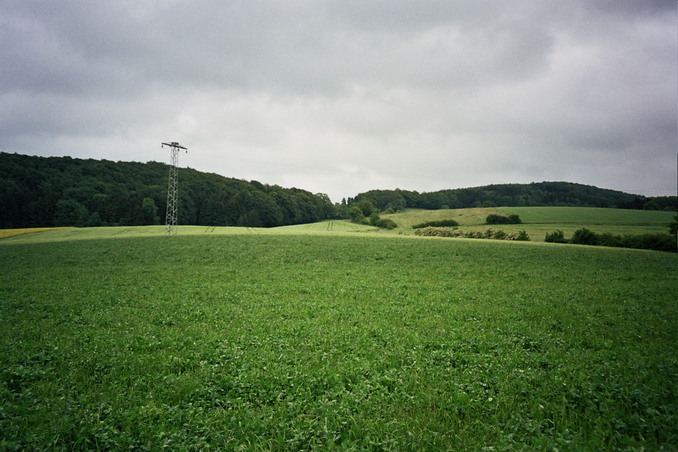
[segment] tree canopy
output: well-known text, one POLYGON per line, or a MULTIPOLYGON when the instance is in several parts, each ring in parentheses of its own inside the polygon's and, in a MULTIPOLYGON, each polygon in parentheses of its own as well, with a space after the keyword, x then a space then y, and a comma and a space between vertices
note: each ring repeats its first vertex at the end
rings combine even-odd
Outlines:
MULTIPOLYGON (((39 157, 4 153, 0 153, 0 228, 67 226, 142 225, 164 223, 167 191, 168 165, 156 162, 140 163, 58 157, 39 157)), ((187 168, 179 168, 179 224, 266 227, 313 222, 334 216, 334 207, 327 196, 295 188, 286 188, 224 177, 187 168)))
POLYGON ((597 207, 660 210, 678 210, 678 197, 673 196, 657 197, 646 197, 580 184, 565 182, 541 182, 526 184, 503 184, 478 187, 442 190, 433 192, 420 192, 397 189, 393 190, 372 190, 359 194, 351 200, 355 202, 370 201, 377 209, 382 210, 391 207, 395 210, 406 208, 439 209, 452 208, 466 208, 496 206, 556 206, 597 207))

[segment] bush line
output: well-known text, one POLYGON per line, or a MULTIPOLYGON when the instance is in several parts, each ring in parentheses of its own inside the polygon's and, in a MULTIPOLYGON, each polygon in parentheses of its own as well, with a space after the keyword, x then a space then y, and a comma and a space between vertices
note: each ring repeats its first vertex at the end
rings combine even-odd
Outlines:
POLYGON ((419 229, 429 227, 454 227, 459 226, 458 222, 452 219, 444 219, 442 220, 435 220, 423 222, 412 226, 413 229, 419 229))
POLYGON ((517 233, 507 233, 502 230, 494 230, 490 228, 483 232, 481 231, 466 231, 466 232, 455 229, 448 229, 429 227, 417 229, 414 235, 421 236, 448 237, 453 238, 464 238, 487 239, 519 241, 529 241, 530 237, 526 231, 522 230, 517 233))
POLYGON ((676 237, 669 234, 660 233, 652 234, 630 235, 624 235, 609 233, 598 234, 586 228, 582 228, 576 230, 570 239, 565 238, 563 231, 557 230, 551 233, 547 233, 545 237, 545 242, 579 244, 597 246, 617 247, 637 249, 645 249, 670 252, 677 252, 677 244, 676 237))

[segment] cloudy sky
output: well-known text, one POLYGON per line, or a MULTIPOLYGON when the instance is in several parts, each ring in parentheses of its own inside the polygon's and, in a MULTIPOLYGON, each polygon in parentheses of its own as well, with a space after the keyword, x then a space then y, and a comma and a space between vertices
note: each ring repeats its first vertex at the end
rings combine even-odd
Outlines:
POLYGON ((160 147, 162 141, 178 141, 190 151, 180 156, 180 165, 242 179, 326 193, 335 201, 375 188, 426 191, 501 183, 569 181, 645 195, 675 195, 677 174, 677 6, 675 0, 191 0, 42 1, 0 0, 0 151, 45 156, 65 156, 113 160, 169 162, 169 151, 160 147))

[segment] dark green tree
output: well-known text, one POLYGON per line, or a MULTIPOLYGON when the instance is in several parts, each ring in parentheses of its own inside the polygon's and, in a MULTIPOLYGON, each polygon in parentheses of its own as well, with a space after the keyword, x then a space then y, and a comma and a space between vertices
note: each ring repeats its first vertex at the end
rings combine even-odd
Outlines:
POLYGON ((89 213, 85 206, 72 199, 62 199, 57 202, 54 220, 54 224, 57 226, 85 226, 89 217, 89 213))
POLYGON ((158 215, 158 208, 156 205, 154 200, 150 198, 144 198, 142 202, 143 220, 143 225, 154 225, 160 223, 160 219, 158 215))

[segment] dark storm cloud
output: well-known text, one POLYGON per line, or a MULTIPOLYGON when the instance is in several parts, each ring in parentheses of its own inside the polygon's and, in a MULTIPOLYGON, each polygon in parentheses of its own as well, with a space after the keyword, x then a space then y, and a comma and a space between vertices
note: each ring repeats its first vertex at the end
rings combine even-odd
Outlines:
POLYGON ((32 2, 0 1, 0 150, 43 155, 51 154, 126 160, 164 160, 157 149, 158 142, 177 139, 192 149, 185 163, 200 170, 329 193, 335 200, 372 188, 431 190, 490 183, 567 180, 646 194, 668 194, 675 190, 676 114, 676 4, 668 1, 498 1, 481 3, 474 1, 207 1, 32 2))

